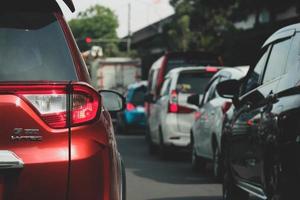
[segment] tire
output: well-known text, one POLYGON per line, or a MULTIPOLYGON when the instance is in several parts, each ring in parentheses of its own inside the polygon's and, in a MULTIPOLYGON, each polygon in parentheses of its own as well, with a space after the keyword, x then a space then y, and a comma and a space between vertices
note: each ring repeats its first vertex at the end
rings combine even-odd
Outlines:
POLYGON ((126 200, 127 198, 127 189, 126 178, 126 174, 125 167, 123 161, 121 161, 122 171, 122 182, 123 180, 122 189, 122 200, 126 200))
POLYGON ((119 135, 123 135, 126 134, 126 128, 127 130, 126 125, 124 119, 124 118, 123 114, 125 113, 119 113, 117 116, 118 121, 117 124, 117 131, 119 135))
POLYGON ((195 149, 194 144, 194 140, 192 135, 191 137, 191 150, 192 148, 191 152, 192 156, 191 155, 192 169, 195 171, 201 171, 205 169, 206 165, 206 164, 205 160, 197 155, 195 149))
POLYGON ((149 154, 153 155, 154 154, 156 153, 157 149, 155 145, 152 140, 151 135, 149 128, 148 126, 146 130, 145 139, 146 141, 148 146, 148 150, 149 154))
POLYGON ((234 182, 230 172, 226 171, 223 180, 223 200, 249 200, 249 193, 248 193, 245 191, 236 186, 234 182))
POLYGON ((299 195, 297 181, 294 174, 288 174, 291 172, 282 172, 280 165, 274 165, 268 168, 267 175, 266 181, 267 179, 268 200, 295 200, 299 199, 299 195))
POLYGON ((213 160, 213 174, 214 176, 218 181, 222 181, 223 175, 223 162, 222 155, 219 149, 219 147, 216 147, 214 151, 213 160))
POLYGON ((169 151, 168 147, 164 144, 163 137, 163 135, 161 129, 160 130, 160 136, 159 151, 159 157, 163 160, 167 160, 169 157, 169 151))

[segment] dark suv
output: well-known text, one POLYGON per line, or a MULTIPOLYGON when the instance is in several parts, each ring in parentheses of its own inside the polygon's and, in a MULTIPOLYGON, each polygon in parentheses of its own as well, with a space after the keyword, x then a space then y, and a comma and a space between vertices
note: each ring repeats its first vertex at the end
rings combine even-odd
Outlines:
POLYGON ((223 186, 224 190, 223 195, 225 200, 243 200, 247 199, 250 193, 262 199, 277 200, 291 200, 300 198, 300 193, 296 191, 300 188, 300 160, 298 156, 300 144, 300 89, 299 84, 300 78, 299 74, 300 70, 300 24, 296 24, 284 28, 276 32, 266 41, 261 50, 260 57, 256 65, 252 66, 246 77, 242 81, 230 80, 220 83, 217 87, 218 93, 224 97, 232 99, 236 109, 232 120, 227 125, 224 131, 223 145, 225 146, 225 167, 226 169, 223 186))

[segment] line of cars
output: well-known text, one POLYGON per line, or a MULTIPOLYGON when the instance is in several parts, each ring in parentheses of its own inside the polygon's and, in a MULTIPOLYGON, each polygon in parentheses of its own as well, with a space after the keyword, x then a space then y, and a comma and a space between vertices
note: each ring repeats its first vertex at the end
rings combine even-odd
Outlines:
POLYGON ((300 24, 295 24, 279 30, 267 39, 260 52, 256 64, 246 67, 225 68, 213 67, 186 67, 190 66, 207 66, 212 64, 200 65, 186 65, 182 63, 173 69, 166 70, 167 60, 161 64, 155 63, 150 70, 148 92, 145 99, 148 122, 149 127, 146 136, 150 151, 158 150, 163 159, 172 151, 171 147, 180 147, 191 151, 193 168, 198 169, 203 169, 207 161, 212 161, 214 175, 223 181, 223 200, 247 200, 251 194, 261 199, 276 200, 290 200, 299 199, 300 195, 298 191, 300 186, 300 160, 298 155, 300 148, 300 127, 299 123, 300 107, 300 80, 299 76, 300 66, 300 24), (194 81, 193 77, 197 77, 194 81))

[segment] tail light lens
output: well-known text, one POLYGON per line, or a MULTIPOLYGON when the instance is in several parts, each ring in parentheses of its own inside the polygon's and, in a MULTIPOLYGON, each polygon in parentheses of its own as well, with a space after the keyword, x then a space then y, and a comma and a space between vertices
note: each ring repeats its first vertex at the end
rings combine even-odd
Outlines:
POLYGON ((225 102, 222 107, 222 111, 224 114, 231 108, 232 102, 225 102))
POLYGON ((171 91, 170 100, 168 108, 168 112, 171 113, 191 113, 195 111, 194 109, 184 106, 178 104, 178 94, 176 90, 172 90, 174 91, 171 91))
POLYGON ((210 72, 214 73, 218 72, 218 68, 217 67, 207 66, 206 68, 206 72, 210 72))
POLYGON ((135 105, 131 103, 127 103, 126 105, 126 109, 129 111, 131 111, 135 109, 135 105))
MULTIPOLYGON (((11 92, 12 91, 28 103, 51 128, 67 128, 67 98, 66 85, 34 85, 30 86, 24 85, 26 86, 14 86, 0 87, 0 92, 6 89, 11 92)), ((76 126, 84 124, 90 122, 96 118, 98 114, 100 102, 100 98, 98 93, 88 86, 83 84, 74 84, 71 99, 72 104, 71 109, 71 126, 76 126)))

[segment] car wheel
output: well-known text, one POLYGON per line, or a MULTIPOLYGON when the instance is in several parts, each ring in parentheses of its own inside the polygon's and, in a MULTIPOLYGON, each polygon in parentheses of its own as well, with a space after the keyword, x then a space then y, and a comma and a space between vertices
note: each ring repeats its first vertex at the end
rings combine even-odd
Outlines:
POLYGON ((192 167, 194 171, 197 171, 204 170, 206 166, 206 162, 201 157, 197 156, 195 151, 193 147, 192 152, 192 167))
POLYGON ((214 151, 213 160, 213 172, 214 176, 217 180, 221 180, 223 177, 223 167, 222 156, 218 147, 216 147, 214 151))
POLYGON ((223 200, 248 200, 249 198, 249 194, 245 191, 241 189, 235 185, 232 177, 230 173, 231 172, 226 171, 223 180, 223 200))
POLYGON ((269 168, 268 171, 267 177, 268 199, 273 200, 278 200, 295 199, 299 199, 299 197, 297 185, 297 180, 291 181, 296 178, 295 177, 294 175, 290 174, 291 175, 287 174, 290 172, 283 173, 281 169, 281 165, 277 164, 275 164, 269 168))
POLYGON ((194 145, 194 139, 192 134, 191 136, 191 144, 192 152, 191 150, 192 156, 192 167, 194 171, 197 171, 204 170, 206 166, 206 164, 205 160, 197 155, 194 145))
POLYGON ((148 149, 149 152, 152 156, 156 151, 156 147, 152 140, 151 134, 149 128, 150 127, 147 127, 145 137, 146 143, 147 141, 148 149))
POLYGON ((117 116, 118 121, 117 122, 117 133, 121 135, 122 134, 126 134, 126 129, 127 129, 124 118, 124 113, 119 113, 117 116))
POLYGON ((168 159, 169 155, 169 151, 167 146, 164 144, 162 131, 160 129, 160 137, 159 150, 159 154, 160 158, 164 160, 168 159))
POLYGON ((121 162, 122 170, 122 182, 123 180, 122 189, 122 200, 126 200, 127 195, 126 191, 127 192, 126 178, 126 174, 125 167, 123 161, 121 162))

